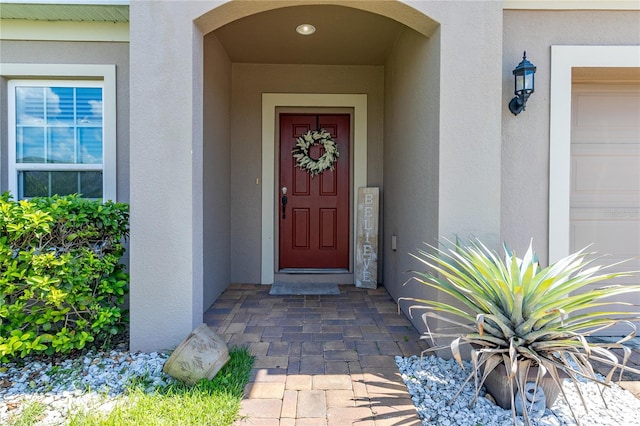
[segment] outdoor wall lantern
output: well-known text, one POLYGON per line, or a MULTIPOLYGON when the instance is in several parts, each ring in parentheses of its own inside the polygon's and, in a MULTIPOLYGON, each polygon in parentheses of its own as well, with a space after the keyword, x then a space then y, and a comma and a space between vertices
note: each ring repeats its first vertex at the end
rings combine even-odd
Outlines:
POLYGON ((515 88, 514 92, 516 96, 509 103, 509 109, 514 115, 518 115, 521 111, 525 110, 525 106, 528 99, 531 94, 534 93, 534 75, 536 71, 536 67, 526 59, 526 51, 524 51, 522 60, 513 71, 513 75, 515 76, 515 88))

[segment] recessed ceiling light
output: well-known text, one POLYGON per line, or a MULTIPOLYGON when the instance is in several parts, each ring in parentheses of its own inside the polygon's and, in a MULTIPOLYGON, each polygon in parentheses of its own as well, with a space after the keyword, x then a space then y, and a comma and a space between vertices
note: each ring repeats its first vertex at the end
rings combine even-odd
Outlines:
POLYGON ((298 33, 302 35, 310 35, 314 33, 315 33, 316 29, 313 25, 309 24, 302 24, 297 26, 296 31, 298 33))

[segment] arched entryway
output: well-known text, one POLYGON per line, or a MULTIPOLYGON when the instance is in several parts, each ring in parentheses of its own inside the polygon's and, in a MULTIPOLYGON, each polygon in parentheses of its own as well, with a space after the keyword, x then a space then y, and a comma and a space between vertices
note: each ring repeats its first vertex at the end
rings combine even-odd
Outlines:
MULTIPOLYGON (((292 3, 284 7, 248 14, 211 31, 204 38, 204 210, 205 229, 204 240, 204 285, 205 301, 213 299, 207 293, 214 292, 207 284, 226 269, 217 258, 205 259, 221 249, 207 250, 221 244, 220 233, 229 235, 229 282, 270 284, 276 281, 285 281, 353 283, 355 214, 358 187, 378 186, 384 195, 385 78, 385 71, 399 38, 406 32, 414 39, 428 40, 424 33, 437 28, 431 19, 399 2, 386 10, 387 15, 395 15, 402 11, 415 18, 410 24, 420 29, 421 33, 392 17, 340 4, 309 5, 292 3), (351 138, 341 142, 352 154, 341 159, 347 174, 340 184, 348 200, 337 215, 346 215, 349 226, 340 233, 346 233, 347 257, 336 269, 330 261, 326 267, 319 267, 313 262, 309 266, 291 268, 281 264, 281 226, 289 224, 279 215, 281 195, 280 168, 278 121, 283 113, 322 114, 338 111, 350 115, 351 138), (228 194, 213 177, 213 170, 228 169, 229 177, 228 204, 230 212, 228 225, 217 218, 209 228, 207 211, 216 212, 218 201, 228 194), (219 121, 220 113, 206 107, 215 102, 221 92, 229 95, 229 142, 214 136, 221 126, 211 124, 219 121), (309 23, 317 29, 313 35, 297 35, 296 26, 309 23), (208 169, 210 162, 220 163, 208 169), (223 149, 228 142, 228 152, 223 149)), ((223 20, 234 1, 195 19, 201 29, 212 28, 223 20)), ((379 253, 379 281, 382 282, 383 255, 379 253)), ((428 58, 420 58, 437 63, 436 50, 428 58)), ((304 209, 299 208, 297 218, 302 221, 304 209)), ((298 235, 300 245, 307 241, 304 235, 298 235)), ((333 216, 325 209, 328 223, 333 216)))
POLYGON ((366 115, 359 117, 357 104, 308 104, 272 105, 277 111, 294 112, 320 108, 348 110, 354 125, 360 124, 366 133, 364 148, 353 155, 351 197, 357 184, 380 187, 382 196, 379 278, 394 298, 409 290, 403 289, 404 271, 410 268, 407 254, 423 242, 456 232, 471 232, 494 241, 499 233, 499 196, 478 198, 485 188, 500 186, 500 99, 501 52, 497 42, 486 48, 478 34, 500 39, 502 8, 494 2, 475 2, 470 4, 422 2, 409 5, 399 0, 382 1, 262 2, 229 1, 211 10, 207 2, 134 2, 131 6, 131 154, 131 272, 131 348, 147 350, 173 346, 202 321, 202 312, 232 282, 266 283, 264 249, 275 245, 263 232, 271 220, 265 218, 264 187, 274 201, 276 187, 265 180, 262 122, 274 113, 264 113, 263 94, 288 95, 366 95, 366 115), (300 24, 324 17, 328 30, 318 24, 317 36, 326 30, 333 37, 304 50, 305 39, 295 33, 295 26, 285 29, 294 41, 273 38, 285 22, 300 24), (483 128, 480 142, 461 145, 477 137, 477 128, 483 128), (473 61, 483 73, 473 73, 466 65, 473 61), (387 241, 393 235, 398 245, 393 251, 387 241))

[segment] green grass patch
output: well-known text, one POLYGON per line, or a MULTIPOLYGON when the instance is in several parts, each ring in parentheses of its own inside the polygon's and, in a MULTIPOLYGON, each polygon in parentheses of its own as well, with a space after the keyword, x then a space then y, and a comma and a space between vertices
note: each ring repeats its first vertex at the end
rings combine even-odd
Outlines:
POLYGON ((40 419, 41 415, 45 412, 46 406, 40 402, 35 401, 26 404, 18 415, 12 416, 8 419, 8 426, 31 426, 36 424, 40 419))
POLYGON ((220 426, 231 425, 237 419, 244 387, 249 380, 254 358, 246 347, 230 349, 230 359, 212 380, 202 380, 195 385, 173 384, 149 393, 144 393, 144 383, 133 383, 129 392, 122 397, 110 413, 84 412, 75 413, 70 416, 69 426, 148 426, 163 425, 200 426, 205 425, 220 426))

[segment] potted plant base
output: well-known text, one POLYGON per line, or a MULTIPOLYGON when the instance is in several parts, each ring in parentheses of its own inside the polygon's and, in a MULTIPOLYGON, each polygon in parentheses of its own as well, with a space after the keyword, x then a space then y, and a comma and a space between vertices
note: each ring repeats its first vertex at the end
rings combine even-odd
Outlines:
MULTIPOLYGON (((504 364, 500 364, 488 374, 485 380, 484 385, 487 391, 494 399, 497 405, 505 409, 511 409, 512 394, 508 376, 507 376, 504 364)), ((553 379, 547 372, 538 382, 538 386, 541 386, 544 393, 546 407, 551 409, 560 392, 560 389, 553 379)), ((538 367, 531 367, 528 373, 527 382, 535 382, 538 372, 538 367)), ((517 394, 517 387, 514 380, 513 387, 513 395, 517 394)), ((562 380, 569 376, 565 374, 560 374, 562 380)))

